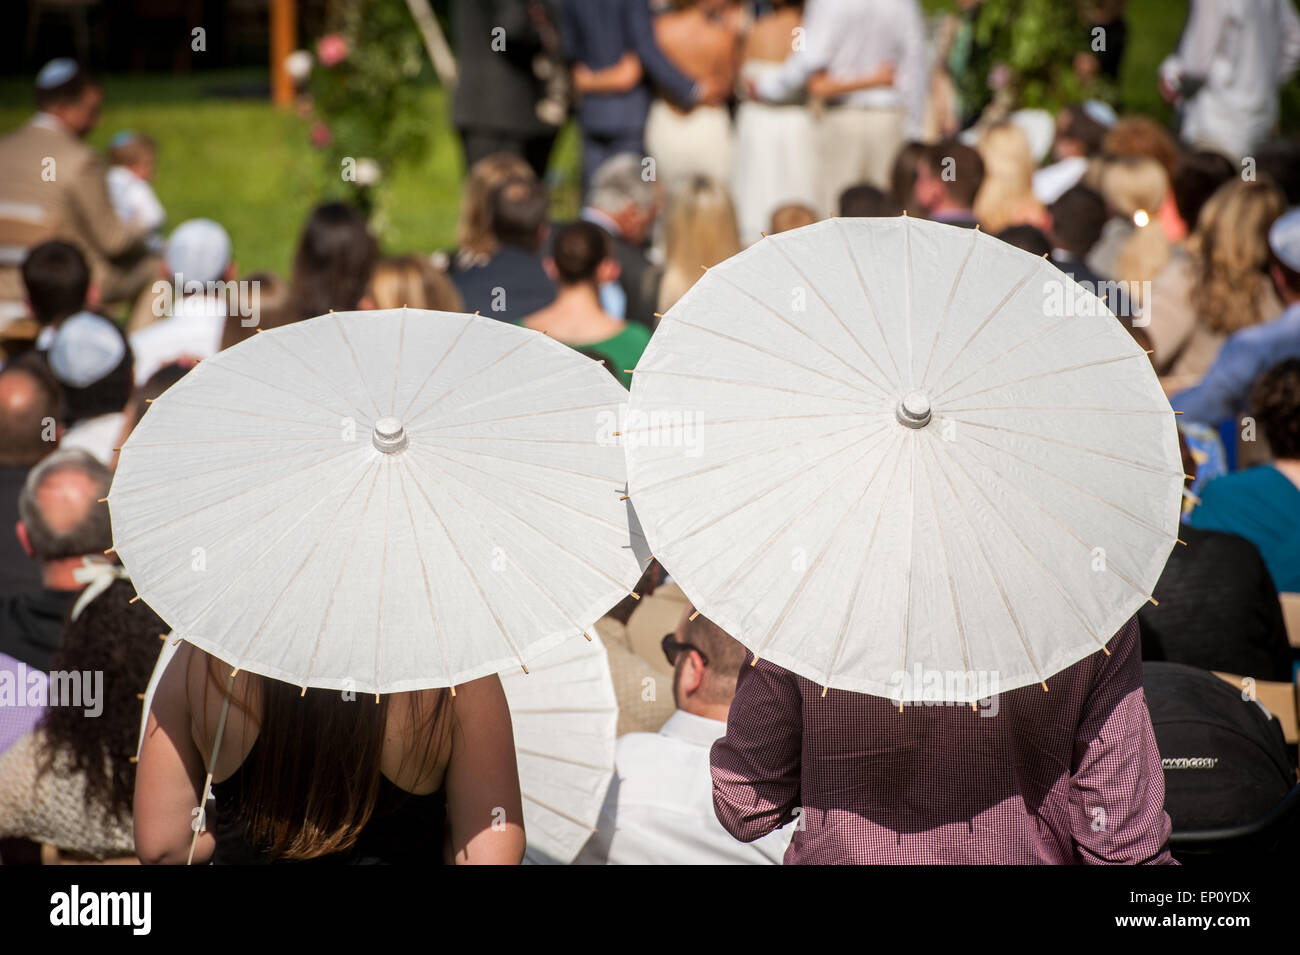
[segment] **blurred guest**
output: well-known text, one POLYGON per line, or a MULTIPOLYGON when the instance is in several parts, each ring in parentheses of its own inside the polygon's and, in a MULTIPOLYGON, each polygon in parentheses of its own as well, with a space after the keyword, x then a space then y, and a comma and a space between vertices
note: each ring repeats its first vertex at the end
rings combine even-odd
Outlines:
POLYGON ((159 320, 131 334, 130 342, 134 357, 135 385, 142 385, 158 368, 183 358, 201 360, 212 356, 220 349, 229 311, 239 311, 240 295, 234 288, 235 267, 229 235, 221 225, 211 219, 192 219, 178 225, 167 241, 165 252, 166 268, 172 281, 171 306, 159 320))
POLYGON ((375 267, 366 293, 361 302, 362 309, 416 308, 452 312, 463 312, 463 302, 455 286, 445 272, 435 266, 427 256, 406 255, 382 259, 375 267))
POLYGON ((535 8, 540 6, 547 21, 551 17, 540 0, 456 0, 452 5, 453 45, 458 53, 458 74, 452 107, 452 121, 460 134, 467 168, 486 155, 504 151, 522 156, 538 176, 544 176, 558 128, 539 116, 538 106, 546 96, 546 81, 535 72, 534 60, 546 52, 535 8))
POLYGON ((838 214, 843 217, 884 217, 900 215, 903 210, 900 204, 894 199, 893 195, 868 184, 863 183, 848 187, 839 197, 838 214))
MULTIPOLYGON (((1051 261, 1074 280, 1100 295, 1102 279, 1086 263, 1086 258, 1099 238, 1107 218, 1105 200, 1088 186, 1077 185, 1065 191, 1054 201, 1049 210, 1052 225, 1049 237, 1052 242, 1051 261)), ((1108 301, 1108 305, 1114 312, 1114 303, 1108 301)))
POLYGON ((166 214, 151 185, 156 172, 157 145, 151 137, 130 130, 119 132, 110 140, 109 151, 110 167, 107 174, 109 195, 116 213, 125 225, 148 229, 148 246, 155 252, 162 248, 161 230, 166 220, 166 214))
POLYGON ((54 237, 75 243, 86 258, 104 302, 117 302, 132 299, 156 273, 157 262, 146 255, 145 240, 149 228, 141 225, 127 226, 117 217, 109 197, 105 169, 94 151, 82 141, 98 122, 103 95, 100 83, 70 59, 55 59, 44 66, 36 78, 36 115, 27 123, 0 139, 0 211, 0 323, 26 314, 18 269, 30 249, 54 237))
MULTIPOLYGON (((799 88, 785 102, 766 102, 748 97, 739 105, 736 116, 736 150, 732 184, 743 244, 756 242, 777 205, 794 202, 815 208, 818 197, 814 148, 815 127, 806 105, 804 91, 799 88)), ((744 40, 741 73, 747 83, 757 84, 762 76, 782 69, 782 64, 792 53, 792 40, 802 21, 802 2, 779 2, 771 13, 756 20, 744 40)))
POLYGON ((1187 231, 1192 232, 1196 230, 1200 213, 1205 204, 1221 185, 1234 177, 1237 171, 1233 164, 1225 157, 1218 153, 1206 150, 1185 151, 1179 158, 1172 182, 1175 205, 1187 231))
POLYGON ((714 805, 719 821, 735 837, 749 843, 798 818, 784 864, 948 863, 1171 864, 1161 762, 1143 693, 1138 627, 1134 618, 1109 641, 1107 654, 1097 652, 1051 678, 1050 693, 1035 684, 1001 693, 976 717, 967 706, 913 706, 906 714, 890 699, 825 687, 746 652, 723 737, 713 744, 711 755, 714 805))
POLYGON ((1253 384, 1265 371, 1281 360, 1300 356, 1300 209, 1291 209, 1274 222, 1267 236, 1271 254, 1270 275, 1284 309, 1274 320, 1244 328, 1231 334, 1220 349, 1212 364, 1199 384, 1174 396, 1171 402, 1176 411, 1183 412, 1187 420, 1215 426, 1239 413, 1245 406, 1253 384))
POLYGON ((913 198, 916 210, 931 220, 971 229, 978 223, 972 208, 985 176, 983 161, 977 151, 954 140, 948 140, 930 146, 926 154, 918 164, 913 198))
MULTIPOLYGON (((1291 681, 1291 655, 1276 587, 1256 546, 1239 535, 1207 530, 1184 523, 1179 527, 1179 538, 1186 545, 1174 546, 1153 593, 1157 603, 1145 603, 1138 613, 1144 660, 1159 660, 1268 680, 1291 681)), ((1180 439, 1187 487, 1192 486, 1199 470, 1187 441, 1180 439)))
MULTIPOLYGON (((1257 547, 1279 591, 1300 593, 1300 358, 1291 356, 1265 373, 1251 391, 1251 411, 1263 436, 1268 442, 1274 459, 1271 463, 1228 474, 1210 482, 1202 492, 1200 505, 1191 513, 1189 521, 1194 527, 1241 535, 1257 547)), ((1300 353, 1300 347, 1293 347, 1293 353, 1300 353)))
POLYGON ((600 283, 615 280, 618 268, 608 235, 596 225, 586 222, 577 222, 564 227, 557 232, 546 268, 559 287, 554 303, 527 317, 523 322, 526 327, 543 332, 563 343, 607 360, 607 365, 627 388, 631 386, 631 376, 627 370, 634 368, 650 338, 645 325, 617 320, 605 313, 600 305, 597 289, 600 283))
POLYGON ((690 288, 703 272, 703 268, 712 267, 740 251, 740 243, 734 207, 725 186, 703 177, 696 177, 669 202, 666 235, 666 260, 658 295, 658 312, 664 313, 690 288))
MULTIPOLYGON (((900 211, 913 201, 916 181, 920 164, 926 156, 929 147, 926 143, 915 140, 910 140, 901 147, 896 155, 891 169, 888 193, 896 202, 900 211)), ((840 196, 841 203, 848 190, 840 196)))
POLYGON ((1250 182, 1232 178, 1213 194, 1198 216, 1198 226, 1186 241, 1186 253, 1178 252, 1153 280, 1149 330, 1154 344, 1157 372, 1185 385, 1200 381, 1230 333, 1275 318, 1282 308, 1268 275, 1271 257, 1268 241, 1269 228, 1285 209, 1284 195, 1270 182, 1262 179, 1250 182))
POLYGON ((356 310, 363 295, 378 254, 377 243, 368 228, 364 214, 343 202, 332 202, 315 207, 305 223, 294 259, 290 290, 292 306, 299 318, 311 318, 333 311, 356 310))
POLYGON ((18 500, 30 469, 56 449, 64 428, 64 414, 61 388, 44 363, 31 352, 6 364, 0 371, 0 594, 18 593, 40 589, 39 569, 28 557, 15 534, 9 532, 18 522, 18 500))
POLYGON ((462 190, 459 216, 456 230, 457 248, 452 256, 451 271, 458 271, 485 264, 497 250, 497 242, 491 230, 491 198, 496 189, 508 180, 514 178, 529 178, 535 175, 526 161, 513 153, 499 152, 482 158, 469 168, 462 190))
POLYGON ((1158 221, 1165 238, 1172 243, 1183 238, 1186 226, 1178 213, 1173 192, 1169 185, 1176 175, 1180 151, 1177 141, 1165 127, 1149 117, 1140 115, 1130 115, 1118 120, 1106 133, 1102 151, 1104 158, 1121 160, 1145 158, 1157 162, 1165 174, 1166 190, 1158 208, 1149 210, 1153 220, 1158 221))
POLYGON ((916 0, 806 0, 802 48, 786 59, 783 68, 758 77, 750 91, 762 100, 784 102, 805 86, 816 96, 820 92, 810 84, 816 76, 827 82, 822 92, 830 101, 817 123, 814 147, 818 162, 819 208, 832 209, 842 190, 861 180, 887 189, 891 164, 902 142, 921 134, 928 81, 923 20, 916 0))
POLYGON ((673 668, 673 694, 677 709, 657 733, 629 733, 618 738, 615 761, 616 776, 609 789, 595 832, 577 859, 575 864, 780 864, 789 838, 786 832, 774 832, 749 843, 738 841, 720 824, 712 806, 709 761, 710 746, 726 735, 728 713, 745 656, 744 648, 704 616, 688 619, 693 608, 687 607, 675 631, 663 637, 663 651, 673 668))
POLYGON ((644 131, 652 95, 651 83, 672 102, 686 108, 699 103, 719 104, 731 90, 708 77, 698 82, 679 69, 663 54, 656 41, 647 0, 567 0, 561 8, 567 52, 572 60, 574 87, 579 96, 577 121, 583 135, 582 155, 584 196, 589 192, 597 169, 610 158, 621 153, 645 154, 644 131))
POLYGON ((1180 111, 1182 139, 1193 146, 1214 149, 1236 159, 1248 154, 1267 137, 1278 116, 1278 92, 1300 64, 1300 19, 1291 0, 1259 0, 1248 5, 1192 0, 1178 47, 1159 67, 1160 94, 1180 111))
POLYGON ((815 210, 801 203, 789 203, 780 206, 773 211, 771 221, 767 231, 769 235, 781 233, 816 223, 820 219, 815 210))
POLYGON ((61 449, 43 459, 30 470, 19 499, 19 521, 15 530, 24 552, 40 566, 40 588, 0 597, 0 652, 37 669, 48 670, 58 649, 63 622, 86 583, 111 568, 103 554, 113 544, 108 509, 98 500, 107 496, 111 477, 105 466, 80 449, 61 449))
POLYGON ((1047 257, 1051 250, 1051 244, 1047 237, 1042 231, 1031 225, 1016 225, 1008 227, 997 234, 996 238, 1015 247, 1039 257, 1047 257))
POLYGON ((647 250, 652 230, 659 213, 661 194, 656 182, 643 175, 642 158, 639 154, 623 153, 605 160, 594 172, 587 201, 579 217, 603 228, 611 237, 613 256, 619 264, 618 284, 623 293, 623 317, 652 329, 659 270, 648 261, 647 250))
POLYGON ((1057 114, 1056 134, 1052 149, 1054 161, 1033 173, 1033 194, 1041 202, 1049 206, 1068 190, 1081 182, 1092 159, 1100 153, 1107 129, 1115 123, 1116 119, 1113 109, 1103 103, 1094 100, 1063 109, 1057 114))
POLYGON ((111 445, 111 436, 120 425, 119 414, 129 394, 132 380, 133 356, 125 336, 117 324, 85 307, 95 296, 86 261, 74 245, 54 240, 32 248, 22 266, 22 276, 32 311, 42 329, 35 343, 64 392, 68 430, 63 443, 88 448, 102 461, 111 445))
POLYGON ((1158 221, 1158 212, 1169 193, 1168 177, 1160 163, 1147 157, 1134 156, 1107 161, 1100 171, 1098 190, 1106 202, 1109 217, 1085 262, 1098 274, 1125 283, 1133 316, 1142 305, 1139 294, 1141 283, 1153 280, 1168 263, 1173 253, 1171 245, 1158 221))
POLYGON ((134 857, 132 802, 136 773, 133 761, 140 734, 140 695, 148 685, 159 647, 158 636, 170 629, 145 603, 132 601, 134 589, 128 581, 117 579, 74 611, 53 664, 55 670, 81 679, 78 706, 51 700, 35 730, 17 741, 0 759, 0 838, 19 837, 56 847, 70 862, 134 857))
POLYGON ((452 272, 451 278, 462 298, 466 310, 502 320, 516 322, 551 303, 555 297, 555 287, 543 268, 540 252, 546 237, 550 198, 545 187, 536 177, 514 177, 507 180, 493 191, 489 199, 489 228, 494 250, 486 262, 452 272))
POLYGON ((983 163, 984 177, 972 207, 975 217, 988 232, 995 234, 1012 225, 1030 225, 1040 229, 1048 228, 1048 218, 1044 206, 1034 197, 1032 183, 1035 165, 1025 133, 1013 123, 1005 122, 990 127, 980 138, 978 149, 983 163))
MULTIPOLYGON (((721 105, 697 104, 685 109, 659 97, 650 104, 645 126, 645 151, 655 159, 656 175, 670 197, 696 175, 705 175, 725 184, 732 175, 733 145, 730 113, 721 105)), ((727 14, 726 0, 672 0, 672 10, 655 17, 653 26, 656 44, 679 70, 697 82, 728 91, 734 86, 739 66, 739 27, 727 14)))

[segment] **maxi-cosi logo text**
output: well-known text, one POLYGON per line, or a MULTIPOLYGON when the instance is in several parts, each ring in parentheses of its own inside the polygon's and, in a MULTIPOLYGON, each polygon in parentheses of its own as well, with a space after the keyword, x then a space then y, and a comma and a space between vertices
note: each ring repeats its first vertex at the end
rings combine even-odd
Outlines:
POLYGON ((51 897, 50 923, 54 926, 131 926, 134 935, 148 935, 151 930, 151 893, 147 891, 93 891, 81 892, 78 885, 73 884, 68 892, 56 892, 51 897))

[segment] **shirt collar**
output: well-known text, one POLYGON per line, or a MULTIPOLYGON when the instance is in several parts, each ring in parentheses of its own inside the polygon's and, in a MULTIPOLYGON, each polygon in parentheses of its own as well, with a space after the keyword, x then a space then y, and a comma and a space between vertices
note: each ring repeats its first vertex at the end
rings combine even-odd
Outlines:
POLYGON ((703 717, 678 709, 661 727, 659 734, 701 746, 708 746, 726 734, 726 722, 703 717))
POLYGON ((30 124, 54 131, 62 132, 71 135, 71 131, 66 124, 57 117, 47 112, 39 111, 31 118, 30 124))

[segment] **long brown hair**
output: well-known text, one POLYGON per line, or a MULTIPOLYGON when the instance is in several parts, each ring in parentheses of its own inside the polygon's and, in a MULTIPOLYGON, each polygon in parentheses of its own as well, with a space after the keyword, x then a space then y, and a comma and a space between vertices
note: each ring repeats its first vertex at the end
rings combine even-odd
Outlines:
MULTIPOLYGON (((305 860, 352 848, 374 811, 380 787, 381 763, 392 695, 346 697, 337 690, 309 689, 306 694, 288 683, 252 675, 250 699, 230 701, 251 717, 258 727, 259 757, 244 781, 239 818, 248 843, 278 859, 305 860)), ((435 691, 432 710, 427 712, 423 693, 403 694, 409 702, 407 725, 419 741, 403 754, 402 767, 415 758, 419 767, 428 767, 449 734, 448 693, 442 689, 435 691)), ((209 656, 208 686, 225 687, 225 665, 209 656)))

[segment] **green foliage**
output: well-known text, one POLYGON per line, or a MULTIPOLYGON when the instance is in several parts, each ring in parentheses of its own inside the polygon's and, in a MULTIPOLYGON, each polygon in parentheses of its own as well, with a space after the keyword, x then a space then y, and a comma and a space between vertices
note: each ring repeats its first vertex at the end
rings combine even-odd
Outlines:
POLYGON ((375 208, 376 190, 381 199, 391 192, 387 177, 398 167, 418 161, 428 150, 432 131, 422 76, 426 58, 419 32, 403 0, 352 0, 332 3, 328 15, 329 32, 316 45, 317 59, 312 72, 310 88, 315 113, 328 131, 328 141, 322 145, 329 168, 339 171, 340 191, 367 209, 375 208), (384 177, 373 187, 343 178, 344 161, 364 158, 378 163, 384 177), (340 38, 347 47, 343 58, 334 64, 322 58, 322 52, 340 38))
POLYGON ((972 46, 969 67, 957 79, 962 102, 974 112, 985 106, 993 96, 989 88, 990 75, 1006 72, 1010 101, 1019 106, 1055 110, 1093 95, 1112 99, 1113 91, 1095 85, 1084 91, 1073 67, 1074 55, 1088 50, 1089 34, 1075 4, 1064 0, 983 0, 971 15, 972 46))

